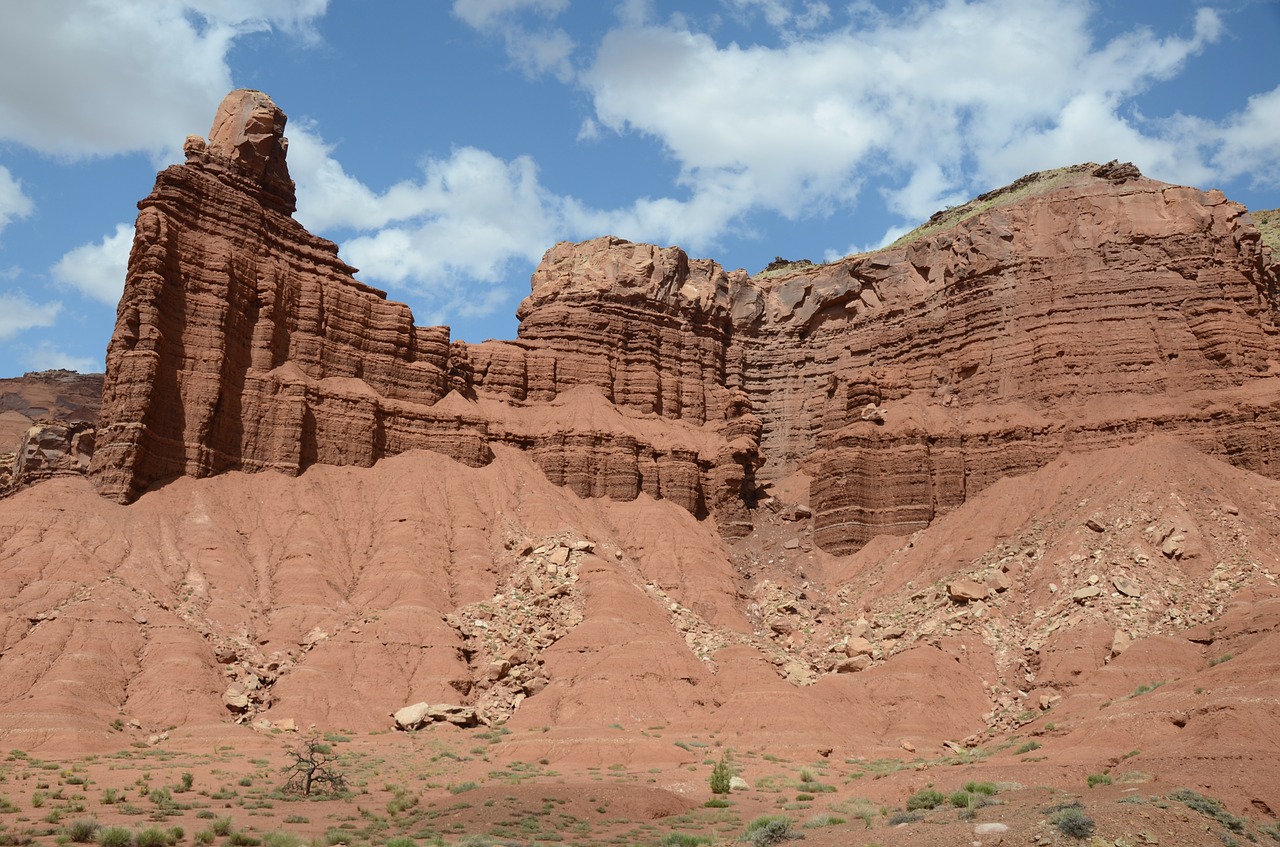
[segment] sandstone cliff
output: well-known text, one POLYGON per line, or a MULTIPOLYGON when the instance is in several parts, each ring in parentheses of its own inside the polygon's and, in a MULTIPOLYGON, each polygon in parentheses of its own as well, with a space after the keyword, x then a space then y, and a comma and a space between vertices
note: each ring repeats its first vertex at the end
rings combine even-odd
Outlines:
POLYGON ((818 545, 837 554, 856 549, 877 534, 915 532, 1005 475, 1029 472, 1065 452, 1127 444, 1151 433, 1172 433, 1250 470, 1271 474, 1277 399, 1276 262, 1244 209, 1219 194, 1146 180, 1132 165, 1082 165, 1034 175, 941 214, 891 248, 823 265, 785 266, 752 278, 680 251, 607 238, 552 247, 535 273, 516 340, 451 344, 447 327, 416 327, 409 309, 357 280, 331 242, 313 237, 293 220, 283 114, 263 93, 241 91, 222 104, 209 139, 188 138, 187 163, 164 171, 140 210, 126 288, 110 348, 103 418, 91 474, 100 492, 123 502, 172 477, 272 469, 294 475, 315 464, 369 466, 382 457, 423 447, 475 467, 487 464, 497 443, 525 450, 550 479, 584 497, 669 499, 733 537, 749 533, 765 461, 772 481, 807 480, 818 545))
POLYGON ((59 475, 84 473, 93 451, 95 426, 101 401, 103 378, 102 374, 83 374, 61 369, 26 373, 21 377, 0 380, 0 497, 8 495, 22 485, 59 475))
POLYGON ((150 196, 141 202, 125 290, 110 348, 101 428, 91 475, 103 495, 129 502, 153 483, 182 475, 200 477, 229 470, 299 472, 314 464, 369 466, 382 457, 421 447, 475 467, 491 461, 491 441, 512 443, 531 452, 550 477, 582 495, 630 499, 643 492, 675 501, 700 516, 716 512, 727 532, 748 530, 743 498, 752 494, 757 428, 742 395, 728 391, 723 384, 728 285, 724 273, 710 262, 690 264, 682 252, 606 241, 564 259, 579 266, 577 276, 549 279, 525 305, 530 311, 545 301, 549 318, 531 320, 526 342, 472 346, 450 342, 448 327, 415 327, 410 309, 355 279, 333 243, 311 235, 292 219, 294 189, 285 164, 284 114, 261 92, 237 91, 222 103, 208 139, 188 138, 186 163, 162 171, 150 196), (524 413, 533 405, 564 407, 568 389, 587 385, 604 395, 608 409, 594 409, 589 399, 573 414, 524 413), (636 280, 629 304, 613 292, 617 280, 636 280), (675 419, 676 425, 656 428, 643 418, 646 411, 675 419), (652 326, 666 325, 651 342, 652 326))
POLYGON ((747 363, 745 387, 763 424, 763 451, 774 475, 799 467, 810 476, 818 542, 835 553, 855 549, 877 533, 912 533, 1003 476, 1038 468, 1065 450, 1081 451, 1130 442, 1152 432, 1172 432, 1247 469, 1275 476, 1273 434, 1280 418, 1277 390, 1276 265, 1244 209, 1215 192, 1173 186, 1142 178, 1134 167, 1111 164, 1035 174, 936 218, 889 249, 822 266, 759 276, 734 290, 734 336, 747 363))

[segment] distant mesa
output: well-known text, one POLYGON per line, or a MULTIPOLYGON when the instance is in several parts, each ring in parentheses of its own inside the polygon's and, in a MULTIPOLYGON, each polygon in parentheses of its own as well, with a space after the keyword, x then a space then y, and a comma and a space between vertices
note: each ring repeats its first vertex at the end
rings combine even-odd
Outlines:
POLYGON ((90 475, 101 494, 124 503, 173 477, 273 470, 295 476, 314 464, 369 466, 386 456, 423 448, 479 468, 500 444, 527 452, 550 479, 584 497, 668 499, 736 537, 748 532, 772 481, 806 477, 818 545, 831 552, 852 552, 878 533, 914 533, 1003 476, 1034 471, 1067 450, 1103 448, 1166 432, 1250 470, 1272 475, 1277 406, 1276 259, 1243 207, 1213 192, 1155 182, 1127 163, 1086 164, 1037 173, 941 214, 890 248, 821 265, 783 260, 755 278, 681 251, 606 237, 551 247, 534 274, 515 341, 453 342, 447 327, 416 327, 410 309, 357 280, 333 243, 312 235, 292 219, 293 189, 286 163, 285 115, 260 91, 231 92, 219 107, 209 139, 188 138, 186 163, 163 170, 141 208, 118 322, 108 351, 102 415, 90 475))

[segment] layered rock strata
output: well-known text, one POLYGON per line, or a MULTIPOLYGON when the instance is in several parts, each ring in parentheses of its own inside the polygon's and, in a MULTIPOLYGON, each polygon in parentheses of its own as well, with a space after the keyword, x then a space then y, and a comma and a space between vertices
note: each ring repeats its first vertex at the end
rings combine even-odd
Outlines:
POLYGON ((744 498, 752 493, 758 428, 742 395, 728 391, 724 383, 729 287, 726 274, 711 262, 690 263, 683 253, 608 240, 581 250, 565 244, 560 260, 575 272, 561 275, 553 249, 543 283, 525 305, 530 323, 521 340, 508 344, 451 344, 447 327, 415 327, 409 307, 356 280, 333 243, 311 235, 291 217, 295 200, 285 161, 284 114, 261 92, 236 91, 220 107, 209 138, 188 137, 185 164, 165 169, 140 208, 126 284, 108 354, 103 416, 91 475, 102 494, 126 503, 154 483, 179 475, 204 476, 230 470, 298 472, 315 463, 364 466, 409 449, 430 449, 477 467, 490 461, 493 440, 529 449, 548 475, 583 495, 630 499, 643 492, 676 501, 700 516, 715 512, 731 534, 749 530, 744 498), (605 415, 525 415, 532 406, 562 404, 566 392, 586 386, 603 395, 610 408, 605 415), (673 426, 656 428, 640 419, 651 412, 673 420, 673 426), (618 281, 635 281, 628 298, 615 296, 618 281))
POLYGON ((1274 475, 1272 436, 1280 416, 1275 310, 1278 265, 1244 209, 1220 194, 1146 180, 1131 164, 1085 165, 1036 174, 938 216, 896 246, 825 265, 776 266, 754 278, 680 251, 607 238, 552 247, 535 273, 515 341, 451 342, 446 327, 415 327, 410 309, 357 280, 331 244, 294 222, 283 113, 261 92, 239 91, 222 103, 208 140, 188 138, 186 164, 166 169, 140 207, 135 244, 108 361, 103 420, 91 473, 101 493, 125 502, 168 477, 272 469, 295 475, 314 463, 367 466, 384 456, 422 447, 480 467, 500 442, 527 451, 549 479, 585 497, 670 499, 700 517, 713 514, 727 536, 747 533, 765 459, 775 480, 799 470, 810 479, 816 543, 831 552, 849 552, 877 534, 914 532, 1001 477, 1041 467, 1064 451, 1108 447, 1156 432, 1172 433, 1250 470, 1274 475))
POLYGON ((1110 164, 1033 175, 936 219, 900 246, 826 265, 749 281, 734 290, 735 338, 752 367, 744 384, 763 423, 764 452, 778 473, 800 466, 811 476, 817 542, 832 552, 848 552, 877 534, 914 532, 1000 477, 1039 468, 1062 452, 1126 444, 1152 432, 1171 432, 1253 471, 1276 475, 1272 444, 1280 415, 1276 378, 1275 264, 1244 209, 1221 195, 1142 179, 1134 167, 1110 164))

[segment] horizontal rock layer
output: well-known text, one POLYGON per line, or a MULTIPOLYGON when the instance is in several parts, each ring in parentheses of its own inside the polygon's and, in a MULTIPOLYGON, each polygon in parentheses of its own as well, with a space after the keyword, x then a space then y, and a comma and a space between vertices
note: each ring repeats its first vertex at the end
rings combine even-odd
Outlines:
POLYGON ((1250 469, 1272 474, 1270 439, 1279 416, 1274 381, 1278 337, 1272 317, 1276 270, 1244 210, 1218 193, 1176 187, 1092 165, 1030 176, 1012 188, 958 210, 959 221, 901 246, 827 265, 750 281, 734 291, 735 338, 749 367, 744 384, 763 423, 763 449, 775 474, 802 467, 810 476, 819 544, 846 553, 879 532, 913 532, 1002 476, 1037 469, 1064 450, 1107 447, 1157 432, 1174 433, 1250 469))
POLYGON ((1244 209, 1220 195, 1146 180, 1131 165, 1081 166, 1033 175, 933 220, 899 246, 821 266, 785 266, 754 278, 680 251, 607 238, 552 247, 535 273, 517 340, 451 343, 447 327, 416 327, 409 309, 355 279, 332 243, 311 235, 292 219, 292 188, 285 165, 284 115, 258 92, 235 92, 221 108, 209 141, 187 139, 188 163, 163 171, 140 210, 126 288, 110 349, 102 420, 91 474, 100 492, 123 502, 172 476, 272 469, 295 475, 315 463, 364 466, 407 449, 431 449, 473 466, 485 465, 497 443, 525 449, 550 479, 585 497, 671 499, 699 517, 714 514, 725 534, 746 534, 764 460, 776 480, 800 470, 808 476, 818 544, 835 553, 855 549, 876 534, 915 531, 1001 477, 1038 468, 1066 450, 1112 446, 1156 432, 1175 433, 1244 467, 1273 474, 1276 267, 1244 209))
POLYGON ((332 242, 311 235, 291 218, 292 190, 284 164, 283 114, 258 92, 233 92, 220 109, 209 142, 189 137, 186 163, 163 171, 140 209, 125 291, 110 347, 99 447, 90 472, 100 493, 120 501, 131 501, 150 485, 179 475, 204 476, 229 470, 299 472, 314 463, 367 466, 380 458, 413 449, 431 449, 472 466, 491 460, 490 442, 511 443, 531 451, 549 476, 583 495, 631 499, 644 492, 674 500, 697 514, 721 513, 726 531, 744 532, 758 432, 744 397, 724 387, 728 278, 713 262, 690 263, 682 252, 611 240, 553 249, 543 270, 549 280, 524 306, 532 313, 521 342, 451 345, 447 327, 416 327, 408 307, 357 281, 332 242), (610 415, 529 416, 524 410, 588 385, 610 400, 610 415), (664 428, 626 426, 617 410, 636 416, 655 412, 676 422, 664 428), (630 299, 613 296, 618 279, 634 283, 630 299))

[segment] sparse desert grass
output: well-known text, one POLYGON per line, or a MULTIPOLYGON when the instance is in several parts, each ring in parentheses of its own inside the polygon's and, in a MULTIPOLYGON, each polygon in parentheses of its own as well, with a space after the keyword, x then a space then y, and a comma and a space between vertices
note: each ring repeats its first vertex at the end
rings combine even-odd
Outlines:
POLYGON ((1187 789, 1178 789, 1166 795, 1168 799, 1183 803, 1193 810, 1213 818, 1234 832, 1243 832, 1246 820, 1230 814, 1218 800, 1187 789))
POLYGON ((793 822, 790 817, 783 815, 765 815, 755 819, 748 824, 740 840, 751 843, 755 847, 768 847, 797 837, 793 830, 793 822))
POLYGON ((917 792, 907 799, 905 806, 907 812, 923 809, 930 810, 942 805, 945 799, 944 795, 939 791, 932 789, 924 789, 917 792))
POLYGON ((1112 784, 1112 778, 1110 774, 1104 773, 1096 773, 1087 775, 1087 783, 1090 788, 1100 785, 1108 785, 1112 784))
POLYGON ((1092 835, 1096 826, 1095 822, 1090 818, 1077 806, 1071 806, 1056 812, 1050 819, 1061 833, 1069 837, 1077 839, 1084 839, 1092 835))

